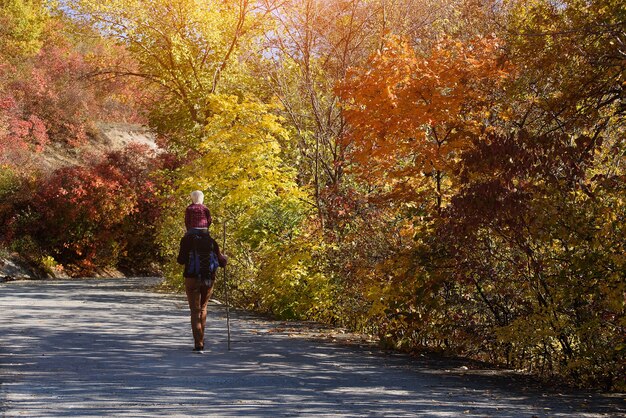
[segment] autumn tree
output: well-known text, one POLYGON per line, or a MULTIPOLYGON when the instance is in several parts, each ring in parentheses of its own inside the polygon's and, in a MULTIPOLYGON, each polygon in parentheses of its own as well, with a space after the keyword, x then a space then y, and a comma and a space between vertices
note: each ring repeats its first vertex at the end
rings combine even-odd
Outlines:
POLYGON ((247 94, 242 87, 250 84, 245 71, 245 56, 241 48, 243 43, 249 44, 256 35, 267 13, 266 8, 247 0, 202 3, 192 0, 178 0, 174 2, 151 2, 139 1, 127 2, 107 1, 103 2, 81 1, 75 3, 75 7, 87 22, 105 31, 108 36, 125 46, 133 58, 132 64, 121 62, 116 65, 105 65, 92 76, 113 77, 133 77, 143 80, 144 84, 154 91, 154 99, 150 106, 150 122, 152 127, 168 140, 169 145, 186 152, 198 145, 206 119, 212 115, 209 98, 214 94, 226 93, 247 94))
POLYGON ((345 144, 342 140, 346 125, 339 104, 340 100, 335 89, 336 84, 344 81, 350 68, 364 65, 370 55, 383 46, 388 33, 394 33, 409 39, 422 39, 421 43, 413 46, 426 49, 441 36, 460 33, 467 34, 487 33, 488 19, 483 19, 484 24, 475 25, 478 14, 486 18, 490 6, 468 1, 455 1, 387 0, 375 1, 345 0, 327 1, 305 0, 283 3, 271 14, 274 24, 266 35, 266 59, 262 60, 258 71, 267 74, 272 94, 276 94, 284 107, 283 114, 298 139, 291 157, 299 169, 299 182, 313 186, 318 219, 328 232, 338 232, 335 207, 331 202, 348 198, 354 191, 353 185, 343 183, 345 164, 345 144))
POLYGON ((490 50, 474 46, 475 40, 458 36, 445 48, 445 39, 434 44, 417 66, 411 45, 390 48, 371 60, 378 65, 361 69, 339 90, 345 100, 351 154, 357 164, 353 170, 377 192, 392 198, 401 219, 399 232, 412 238, 377 262, 364 286, 371 289, 371 327, 386 344, 402 348, 429 347, 465 353, 483 359, 568 377, 572 383, 620 387, 623 360, 623 267, 620 220, 624 218, 623 193, 623 108, 619 104, 624 61, 619 58, 624 33, 614 19, 620 15, 619 6, 609 1, 585 6, 574 2, 557 6, 548 2, 509 4, 503 10, 506 26, 499 30, 499 47, 490 50), (445 176, 443 195, 438 195, 437 169, 445 176), (435 205, 414 207, 434 196, 440 196, 435 205), (491 77, 482 78, 480 68, 493 68, 491 77), (469 58, 469 62, 454 60, 455 55, 469 58))
POLYGON ((545 373, 560 373, 581 384, 621 385, 619 364, 624 356, 621 319, 624 315, 624 305, 617 295, 623 287, 623 261, 614 254, 622 251, 619 237, 623 232, 614 222, 624 217, 624 208, 619 197, 623 190, 623 174, 620 169, 623 158, 623 109, 618 103, 622 93, 623 60, 617 59, 624 33, 615 20, 621 7, 609 1, 583 5, 572 1, 560 7, 545 2, 519 3, 512 9, 506 38, 510 57, 520 71, 507 86, 506 111, 501 114, 511 128, 474 147, 463 156, 462 184, 447 222, 452 232, 447 241, 456 261, 446 273, 473 284, 483 304, 489 308, 496 332, 488 338, 507 353, 507 358, 516 365, 538 368, 545 373))
POLYGON ((303 184, 310 184, 314 192, 314 204, 318 213, 318 219, 323 226, 331 208, 324 201, 326 190, 337 188, 342 180, 344 152, 340 141, 345 123, 338 106, 338 99, 333 91, 334 84, 345 76, 347 68, 365 57, 380 34, 366 29, 373 26, 376 15, 365 3, 357 0, 324 2, 315 0, 284 2, 272 15, 274 24, 266 35, 266 47, 269 52, 267 59, 261 61, 259 71, 267 73, 271 88, 283 105, 283 113, 297 138, 296 146, 292 151, 292 159, 299 167, 299 181, 303 184))
POLYGON ((344 115, 350 127, 345 139, 349 143, 351 159, 359 176, 378 188, 401 200, 423 204, 428 197, 439 212, 447 201, 446 187, 450 187, 450 180, 446 181, 456 166, 461 153, 469 147, 473 138, 479 137, 492 128, 490 121, 497 96, 492 94, 508 74, 496 38, 479 38, 467 43, 447 39, 437 44, 428 56, 418 57, 412 47, 396 38, 391 38, 383 49, 371 57, 367 67, 350 70, 347 81, 338 88, 344 103, 344 115))

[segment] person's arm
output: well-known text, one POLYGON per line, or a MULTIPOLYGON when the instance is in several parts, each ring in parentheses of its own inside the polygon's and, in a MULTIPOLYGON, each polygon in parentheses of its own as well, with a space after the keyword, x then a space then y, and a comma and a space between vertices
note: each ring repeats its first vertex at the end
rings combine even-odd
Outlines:
POLYGON ((179 251, 177 258, 177 263, 183 265, 185 265, 188 260, 189 254, 188 241, 183 237, 180 242, 179 251))
POLYGON ((219 246, 216 240, 214 240, 214 246, 216 254, 218 259, 218 263, 220 267, 224 267, 226 266, 228 261, 228 257, 225 255, 221 253, 219 246))

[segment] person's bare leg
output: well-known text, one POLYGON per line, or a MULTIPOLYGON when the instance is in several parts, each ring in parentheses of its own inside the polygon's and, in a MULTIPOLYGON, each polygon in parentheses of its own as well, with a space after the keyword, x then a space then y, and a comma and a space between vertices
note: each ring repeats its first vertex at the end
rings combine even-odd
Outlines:
POLYGON ((199 314, 200 330, 199 329, 200 335, 200 340, 202 343, 202 347, 204 347, 204 339, 206 322, 207 314, 207 310, 208 302, 212 294, 212 287, 208 288, 205 286, 201 286, 200 297, 200 310, 199 314))
POLYGON ((194 349, 203 349, 204 344, 203 333, 204 324, 203 323, 203 317, 207 316, 202 314, 202 304, 203 293, 200 288, 198 281, 193 278, 185 278, 185 287, 190 311, 191 327, 194 340, 194 349))

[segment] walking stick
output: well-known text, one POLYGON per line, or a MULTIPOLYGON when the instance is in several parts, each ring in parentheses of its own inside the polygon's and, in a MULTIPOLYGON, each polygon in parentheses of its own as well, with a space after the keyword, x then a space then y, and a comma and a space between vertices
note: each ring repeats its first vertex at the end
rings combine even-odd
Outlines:
MULTIPOLYGON (((224 285, 225 293, 226 310, 227 324, 227 345, 229 352, 231 349, 231 340, 230 329, 229 306, 228 287, 227 280, 226 264, 223 268, 224 285)), ((223 227, 223 242, 222 251, 225 252, 226 236, 226 220, 224 220, 223 227)))

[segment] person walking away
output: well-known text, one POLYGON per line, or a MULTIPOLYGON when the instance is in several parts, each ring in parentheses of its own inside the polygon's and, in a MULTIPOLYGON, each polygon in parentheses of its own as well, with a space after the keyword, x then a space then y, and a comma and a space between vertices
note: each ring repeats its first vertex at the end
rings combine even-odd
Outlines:
POLYGON ((194 352, 202 353, 204 349, 204 341, 208 301, 211 296, 218 266, 225 268, 228 258, 221 253, 218 244, 210 235, 207 229, 198 228, 187 233, 181 240, 177 259, 178 263, 185 266, 183 273, 186 294, 190 310, 191 325, 194 342, 194 352))
POLYGON ((187 232, 200 232, 200 230, 209 228, 212 222, 212 219, 210 211, 203 203, 204 199, 204 195, 202 191, 196 190, 191 192, 191 197, 192 203, 188 205, 185 211, 185 224, 187 232))

